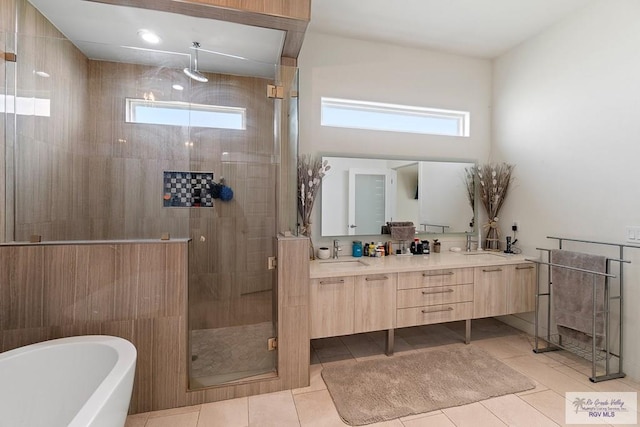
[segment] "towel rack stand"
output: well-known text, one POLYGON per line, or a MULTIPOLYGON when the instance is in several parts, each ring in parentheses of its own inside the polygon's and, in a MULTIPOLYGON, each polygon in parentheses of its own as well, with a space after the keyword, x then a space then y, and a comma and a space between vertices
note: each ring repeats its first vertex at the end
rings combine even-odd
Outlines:
POLYGON ((538 279, 536 294, 536 306, 534 314, 534 353, 540 353, 564 349, 590 361, 592 365, 590 381, 597 382, 624 377, 623 366, 623 327, 622 323, 623 315, 623 265, 631 262, 624 259, 624 248, 640 248, 640 246, 552 236, 547 236, 548 239, 558 240, 558 249, 563 249, 563 242, 573 242, 594 245, 614 246, 619 248, 619 258, 606 258, 606 272, 593 271, 554 263, 551 257, 551 249, 537 248, 537 250, 547 252, 548 262, 538 259, 526 259, 530 261, 536 263, 537 277, 540 278, 540 265, 547 266, 547 281, 546 290, 542 289, 538 279), (552 289, 552 267, 556 267, 590 274, 593 279, 592 283, 593 301, 593 330, 590 349, 570 341, 557 334, 552 334, 551 311, 553 294, 552 289), (618 302, 619 312, 619 321, 617 337, 618 347, 617 355, 611 349, 611 302, 618 302), (596 280, 599 276, 604 278, 604 310, 597 313, 596 298, 596 280), (596 341, 596 321, 598 314, 604 314, 604 348, 598 348, 596 341), (539 333, 541 300, 546 298, 547 315, 546 331, 546 337, 540 337, 539 333), (619 291, 617 295, 611 295, 610 279, 617 279, 619 291), (617 276, 610 273, 610 266, 612 262, 619 263, 619 272, 617 276), (597 368, 597 362, 604 360, 605 371, 603 375, 598 375, 597 368), (610 363, 612 356, 618 359, 617 370, 612 370, 610 363), (540 347, 540 341, 546 342, 546 346, 540 347))

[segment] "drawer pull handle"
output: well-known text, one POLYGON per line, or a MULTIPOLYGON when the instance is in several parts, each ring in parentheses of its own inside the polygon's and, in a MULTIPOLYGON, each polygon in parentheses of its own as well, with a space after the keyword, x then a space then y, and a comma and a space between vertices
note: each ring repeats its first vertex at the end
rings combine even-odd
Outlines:
POLYGON ((446 289, 448 290, 434 291, 422 291, 422 294, 425 295, 439 294, 446 293, 451 293, 455 291, 452 289, 446 289))
POLYGON ((449 276, 454 274, 454 272, 453 271, 449 271, 451 272, 433 274, 427 273, 422 273, 423 277, 432 277, 445 276, 449 276))
POLYGON ((486 272, 501 272, 502 270, 501 268, 497 268, 495 269, 484 269, 481 271, 486 272))
POLYGON ((532 269, 535 267, 531 265, 532 266, 518 266, 517 265, 516 270, 521 270, 532 269))
POLYGON ((388 280, 388 277, 386 276, 378 276, 374 277, 366 277, 365 280, 368 281, 381 281, 388 280))
POLYGON ((337 284, 342 284, 344 283, 344 279, 339 279, 337 280, 331 280, 325 281, 327 280, 320 281, 321 286, 322 285, 337 284))
POLYGON ((423 309, 422 312, 424 314, 434 313, 439 312, 446 312, 455 310, 452 308, 454 307, 446 307, 448 308, 432 310, 427 310, 423 309))

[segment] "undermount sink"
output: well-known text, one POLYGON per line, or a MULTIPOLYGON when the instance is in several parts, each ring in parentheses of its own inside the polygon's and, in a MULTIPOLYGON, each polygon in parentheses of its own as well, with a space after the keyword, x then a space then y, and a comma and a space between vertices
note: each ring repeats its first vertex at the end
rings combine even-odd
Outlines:
POLYGON ((364 261, 355 259, 344 260, 336 259, 332 259, 330 260, 325 260, 319 261, 320 264, 327 267, 336 268, 344 268, 365 267, 370 265, 364 261))

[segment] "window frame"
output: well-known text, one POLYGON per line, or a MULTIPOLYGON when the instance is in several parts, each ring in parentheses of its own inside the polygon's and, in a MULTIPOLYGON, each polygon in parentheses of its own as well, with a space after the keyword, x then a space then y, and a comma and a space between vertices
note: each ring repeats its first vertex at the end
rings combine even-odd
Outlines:
POLYGON ((127 98, 125 100, 125 122, 135 124, 149 124, 171 126, 181 126, 202 127, 216 129, 239 130, 246 130, 247 123, 246 116, 246 107, 234 107, 194 103, 178 101, 147 100, 139 98, 127 98), (241 127, 208 126, 204 126, 201 124, 195 125, 191 123, 179 124, 172 123, 150 122, 137 121, 135 110, 136 106, 151 106, 154 108, 160 108, 187 111, 194 111, 229 114, 237 114, 241 116, 241 127))
POLYGON ((466 137, 470 137, 470 111, 465 111, 413 106, 357 100, 327 97, 321 97, 321 126, 356 129, 383 131, 406 133, 413 133, 433 135, 466 137), (413 130, 381 126, 367 126, 360 123, 349 125, 331 123, 327 123, 325 109, 332 107, 345 110, 350 109, 363 113, 369 112, 380 113, 399 114, 408 117, 419 117, 435 119, 441 118, 457 120, 457 130, 455 134, 451 133, 431 131, 427 129, 419 130, 413 130))

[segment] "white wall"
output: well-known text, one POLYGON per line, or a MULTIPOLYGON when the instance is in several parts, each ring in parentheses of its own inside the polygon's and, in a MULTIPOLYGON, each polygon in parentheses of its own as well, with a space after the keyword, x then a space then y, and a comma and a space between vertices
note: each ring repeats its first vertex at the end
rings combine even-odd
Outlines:
MULTIPOLYGON (((552 235, 611 242, 625 242, 625 225, 640 225, 640 32, 640 3, 636 0, 599 0, 580 12, 496 60, 494 66, 492 158, 514 163, 516 180, 501 216, 502 221, 520 220, 519 240, 525 251, 535 253, 536 246, 557 247, 546 236, 552 235)), ((625 372, 636 380, 640 378, 640 343, 637 339, 637 326, 640 322, 640 250, 632 249, 625 253, 634 263, 626 268, 625 307, 625 372)))
POLYGON ((410 164, 412 165, 397 168, 397 189, 398 193, 397 198, 397 206, 396 219, 399 221, 410 221, 415 224, 419 224, 419 216, 418 199, 415 199, 418 187, 418 163, 410 164))
MULTIPOLYGON (((490 146, 490 121, 491 65, 490 61, 436 52, 319 34, 310 32, 306 36, 299 58, 300 78, 300 153, 352 155, 362 157, 383 157, 474 161, 487 159, 490 146), (471 111, 471 137, 467 138, 320 127, 320 100, 322 96, 471 111)), ((320 207, 314 208, 313 232, 314 242, 326 244, 320 238, 320 207)))

